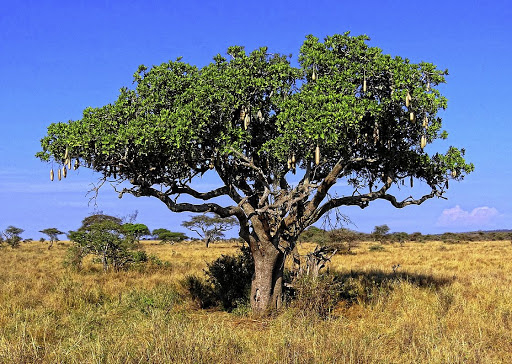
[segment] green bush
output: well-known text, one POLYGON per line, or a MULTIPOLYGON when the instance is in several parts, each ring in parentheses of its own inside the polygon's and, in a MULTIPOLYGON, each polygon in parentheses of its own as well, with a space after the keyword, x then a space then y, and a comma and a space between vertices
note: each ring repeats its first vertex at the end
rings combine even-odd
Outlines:
POLYGON ((213 287, 207 282, 205 280, 193 275, 190 275, 185 277, 183 284, 190 294, 193 300, 197 302, 201 308, 209 308, 217 305, 217 300, 215 296, 213 291, 213 287))
POLYGON ((254 271, 254 263, 249 247, 243 247, 240 254, 236 256, 223 255, 213 262, 209 264, 205 272, 208 282, 212 284, 214 293, 216 297, 225 310, 230 311, 243 301, 248 301, 252 278, 254 271))
POLYGON ((240 252, 237 256, 223 255, 216 260, 208 264, 207 269, 205 269, 206 281, 194 276, 188 276, 185 280, 184 284, 194 299, 197 300, 202 308, 220 305, 227 311, 231 311, 237 307, 245 305, 249 300, 249 295, 254 268, 254 263, 249 247, 242 247, 240 252))

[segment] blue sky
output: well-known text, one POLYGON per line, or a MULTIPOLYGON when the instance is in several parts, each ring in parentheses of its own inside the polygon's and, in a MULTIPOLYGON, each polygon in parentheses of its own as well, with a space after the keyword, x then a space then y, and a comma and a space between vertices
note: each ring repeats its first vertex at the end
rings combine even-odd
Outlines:
MULTIPOLYGON (((370 45, 380 47, 386 53, 406 57, 416 62, 424 60, 449 69, 448 83, 440 88, 449 101, 448 108, 442 115, 449 139, 428 147, 428 151, 445 150, 449 144, 466 148, 468 160, 475 164, 476 170, 464 182, 451 184, 446 200, 430 200, 422 205, 398 210, 383 202, 378 202, 366 209, 350 208, 340 210, 351 218, 354 229, 370 232, 375 225, 388 224, 392 231, 421 232, 428 233, 485 229, 512 228, 512 207, 508 191, 512 175, 511 119, 510 114, 512 7, 511 1, 438 1, 420 2, 376 1, 263 1, 253 2, 229 1, 32 1, 20 0, 3 3, 0 15, 0 123, 3 136, 0 148, 0 230, 11 224, 25 229, 24 237, 38 239, 42 235, 37 231, 52 226, 65 231, 79 227, 81 219, 97 209, 109 214, 125 216, 138 209, 138 220, 153 228, 164 227, 184 232, 179 223, 189 215, 171 213, 160 201, 126 196, 121 201, 108 185, 103 188, 94 207, 85 194, 98 177, 83 168, 59 183, 49 181, 49 165, 34 158, 49 123, 80 119, 83 108, 100 106, 114 101, 121 86, 131 86, 132 75, 141 63, 150 66, 183 56, 185 61, 200 66, 207 64, 216 53, 224 53, 229 45, 244 45, 248 51, 265 44, 272 51, 296 55, 305 35, 310 34, 321 37, 350 30, 353 35, 366 34, 371 37, 370 45)), ((204 186, 212 182, 205 178, 204 186)))

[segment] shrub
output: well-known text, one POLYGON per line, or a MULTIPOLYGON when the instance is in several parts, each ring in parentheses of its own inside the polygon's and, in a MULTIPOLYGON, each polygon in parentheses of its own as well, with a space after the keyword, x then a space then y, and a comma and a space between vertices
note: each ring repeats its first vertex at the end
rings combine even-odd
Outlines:
POLYGON ((252 277, 254 272, 254 263, 249 247, 242 247, 240 254, 235 256, 223 255, 216 260, 208 264, 205 270, 206 281, 194 276, 188 276, 185 280, 184 285, 190 293, 193 299, 197 300, 202 308, 211 307, 217 305, 221 305, 225 310, 230 311, 239 306, 245 305, 249 300, 249 295, 252 277))
POLYGON ((213 287, 209 283, 202 279, 196 276, 190 275, 185 277, 184 281, 182 283, 191 295, 193 300, 197 302, 201 308, 207 308, 215 306, 217 304, 217 300, 213 291, 213 287))
POLYGON ((241 253, 236 256, 223 255, 213 262, 209 264, 205 272, 207 276, 207 281, 212 284, 215 296, 221 304, 225 310, 230 311, 239 304, 248 301, 252 278, 254 271, 254 263, 249 247, 241 247, 241 253))
POLYGON ((386 249, 381 245, 373 245, 369 247, 369 251, 373 251, 375 252, 379 251, 383 251, 386 249))

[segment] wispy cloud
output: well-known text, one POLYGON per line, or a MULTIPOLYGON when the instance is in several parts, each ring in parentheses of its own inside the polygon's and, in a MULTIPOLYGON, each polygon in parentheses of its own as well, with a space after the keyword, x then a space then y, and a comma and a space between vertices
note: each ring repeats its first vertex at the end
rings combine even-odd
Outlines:
POLYGON ((443 211, 437 222, 437 226, 448 227, 464 227, 466 228, 471 227, 478 228, 495 226, 500 215, 500 214, 496 208, 485 206, 475 208, 470 211, 463 210, 458 204, 454 207, 443 211))

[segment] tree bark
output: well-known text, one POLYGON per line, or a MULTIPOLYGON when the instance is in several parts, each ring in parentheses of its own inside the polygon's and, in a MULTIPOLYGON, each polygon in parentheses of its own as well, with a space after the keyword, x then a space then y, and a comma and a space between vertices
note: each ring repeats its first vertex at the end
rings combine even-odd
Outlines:
POLYGON ((256 316, 264 315, 271 311, 281 308, 283 300, 283 276, 285 255, 276 248, 272 246, 272 248, 264 250, 261 249, 253 252, 255 267, 255 272, 252 280, 250 301, 253 312, 256 316))

